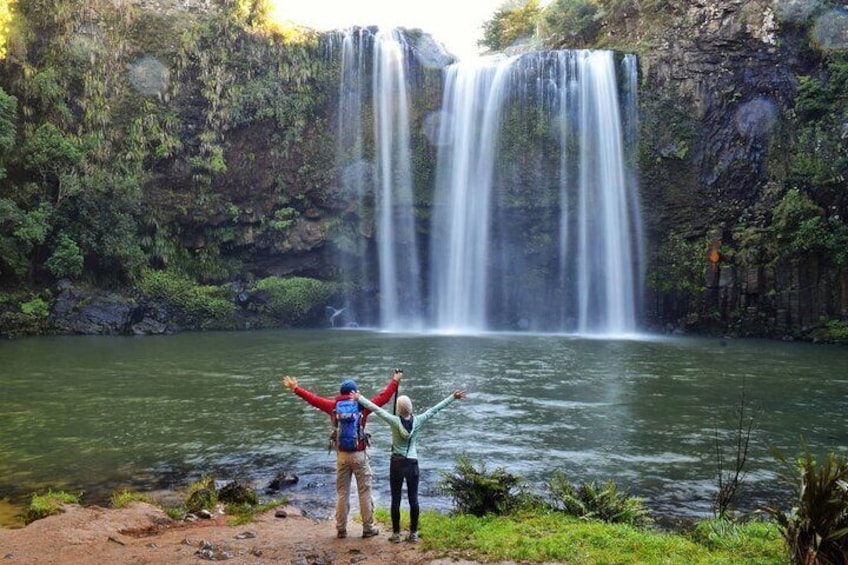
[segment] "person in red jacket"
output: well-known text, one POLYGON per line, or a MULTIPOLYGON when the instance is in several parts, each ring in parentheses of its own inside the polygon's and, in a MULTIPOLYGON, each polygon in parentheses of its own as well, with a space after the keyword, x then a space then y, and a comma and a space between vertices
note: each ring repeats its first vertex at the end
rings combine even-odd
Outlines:
MULTIPOLYGON (((351 481, 353 475, 356 479, 363 528, 362 537, 367 538, 379 535, 379 530, 373 525, 372 472, 366 451, 367 443, 363 432, 363 439, 359 441, 355 451, 343 451, 337 448, 336 469, 336 491, 337 495, 335 514, 337 533, 338 538, 346 538, 351 481)), ((283 380, 285 386, 312 406, 328 414, 334 425, 336 405, 340 400, 352 399, 351 393, 358 392, 356 383, 351 379, 346 379, 341 383, 339 395, 332 399, 322 397, 298 386, 297 378, 286 376, 283 380)), ((396 392, 403 373, 396 369, 391 380, 382 392, 372 398, 371 402, 379 406, 386 404, 396 392)), ((364 428, 370 410, 362 408, 360 427, 364 428)))

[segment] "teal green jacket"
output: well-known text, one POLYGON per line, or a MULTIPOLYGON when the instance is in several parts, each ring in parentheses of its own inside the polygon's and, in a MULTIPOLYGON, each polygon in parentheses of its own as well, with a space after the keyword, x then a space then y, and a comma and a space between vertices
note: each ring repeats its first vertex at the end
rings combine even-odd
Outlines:
POLYGON ((390 425, 392 432, 392 453, 413 459, 418 459, 416 446, 418 434, 423 425, 433 416, 455 400, 453 394, 446 398, 420 415, 414 415, 412 431, 408 432, 404 427, 399 416, 394 415, 374 404, 363 396, 359 396, 359 403, 390 425))

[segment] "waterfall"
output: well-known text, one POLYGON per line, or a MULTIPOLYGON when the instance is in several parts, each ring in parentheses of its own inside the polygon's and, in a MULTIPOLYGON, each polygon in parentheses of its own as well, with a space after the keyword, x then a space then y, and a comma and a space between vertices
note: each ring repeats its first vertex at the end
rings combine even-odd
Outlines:
POLYGON ((508 330, 609 335, 636 333, 644 278, 644 256, 636 164, 638 156, 637 63, 633 55, 618 56, 608 51, 559 51, 477 59, 445 66, 441 107, 423 119, 408 91, 413 63, 424 52, 399 30, 356 29, 346 33, 341 41, 337 160, 340 187, 348 205, 333 239, 340 251, 338 265, 349 299, 333 311, 334 316, 391 331, 433 330, 452 334, 508 330), (435 186, 413 186, 411 126, 422 127, 436 154, 435 186), (426 196, 432 190, 432 207, 417 221, 414 194, 426 196), (426 268, 421 265, 419 252, 428 252, 426 268), (419 232, 429 234, 429 240, 420 240, 419 232))
POLYGON ((488 282, 487 264, 489 259, 490 207, 493 164, 497 154, 500 117, 506 90, 509 66, 492 60, 482 60, 452 65, 447 71, 443 108, 449 126, 440 129, 437 177, 432 242, 431 272, 433 276, 435 327, 442 331, 463 332, 478 331, 486 325, 486 290, 488 282))
POLYGON ((338 263, 341 277, 349 296, 369 295, 375 288, 379 297, 379 312, 373 314, 366 300, 351 300, 349 318, 362 325, 375 325, 388 330, 421 329, 421 270, 418 254, 410 164, 409 104, 406 79, 407 47, 402 33, 396 30, 386 32, 355 28, 345 33, 342 41, 337 130, 336 164, 340 174, 339 184, 349 201, 348 208, 354 212, 345 216, 346 234, 335 239, 342 242, 338 263), (376 265, 364 235, 373 233, 376 244, 376 265), (373 198, 374 218, 369 217, 368 203, 373 198), (374 124, 365 124, 363 117, 371 115, 374 124), (369 139, 366 129, 372 125, 373 138, 369 139))
POLYGON ((632 164, 635 124, 635 58, 626 59, 622 73, 626 75, 629 95, 620 99, 614 54, 607 51, 562 51, 452 65, 446 72, 431 247, 431 280, 434 328, 444 332, 510 329, 607 334, 635 333, 641 284, 642 242, 639 206, 632 164))
POLYGON ((414 213, 411 171, 409 120, 405 49, 402 36, 397 30, 387 33, 377 32, 374 43, 373 103, 377 172, 377 238, 380 274, 380 299, 381 327, 390 330, 420 329, 421 320, 418 316, 421 310, 420 275, 414 213))

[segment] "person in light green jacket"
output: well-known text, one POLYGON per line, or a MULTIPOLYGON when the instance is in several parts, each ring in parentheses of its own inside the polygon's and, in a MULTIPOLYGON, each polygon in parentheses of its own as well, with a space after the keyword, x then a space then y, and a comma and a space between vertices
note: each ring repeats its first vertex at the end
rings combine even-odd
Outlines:
POLYGON ((390 466, 391 516, 393 533, 389 540, 396 543, 401 540, 400 527, 400 507, 403 482, 406 481, 408 499, 410 510, 410 531, 407 541, 417 542, 419 538, 418 529, 420 509, 418 499, 419 471, 417 445, 418 434, 425 423, 438 412, 456 400, 466 399, 466 392, 458 390, 422 414, 414 416, 412 402, 408 396, 402 395, 397 398, 397 416, 375 405, 366 398, 357 394, 353 395, 360 404, 371 411, 390 425, 392 433, 392 450, 390 466))

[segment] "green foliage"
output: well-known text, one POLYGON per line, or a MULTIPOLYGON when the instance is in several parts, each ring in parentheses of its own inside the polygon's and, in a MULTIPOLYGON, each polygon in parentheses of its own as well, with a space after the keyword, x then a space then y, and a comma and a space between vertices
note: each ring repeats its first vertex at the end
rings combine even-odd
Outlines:
POLYGON ((214 476, 205 476, 198 481, 189 485, 184 504, 186 511, 193 513, 202 510, 212 510, 218 503, 218 494, 216 489, 214 476))
POLYGON ((33 494, 26 515, 26 523, 30 523, 49 516, 61 513, 63 505, 74 504, 79 504, 80 500, 82 496, 82 492, 75 494, 62 491, 53 491, 52 489, 42 495, 33 494))
MULTIPOLYGON (((695 564, 743 563, 747 565, 777 565, 785 562, 780 537, 774 525, 759 523, 744 524, 725 532, 717 531, 708 541, 699 537, 632 527, 626 524, 612 524, 596 521, 585 521, 566 514, 539 510, 527 514, 499 516, 446 515, 433 512, 424 512, 421 517, 422 549, 467 560, 481 562, 552 563, 590 565, 613 564, 695 564)), ((377 516, 383 521, 388 520, 378 511, 377 516)))
POLYGON ((502 51, 528 38, 532 38, 535 33, 536 25, 540 12, 538 0, 527 0, 515 7, 501 7, 490 20, 483 23, 483 39, 478 41, 478 45, 487 47, 490 51, 502 51))
POLYGON ((848 461, 845 456, 829 453, 820 463, 816 460, 805 445, 803 454, 791 463, 784 455, 775 449, 773 453, 784 466, 783 480, 792 487, 795 497, 793 507, 787 512, 777 508, 766 508, 767 512, 774 517, 786 544, 793 563, 802 564, 814 563, 835 564, 848 562, 848 461))
POLYGON ((261 315, 286 324, 295 324, 309 320, 309 318, 323 312, 327 301, 334 290, 333 285, 319 280, 303 277, 281 278, 272 276, 256 281, 255 290, 264 293, 268 299, 259 309, 261 315))
POLYGON ((295 208, 286 207, 275 211, 272 218, 267 225, 273 230, 282 233, 286 233, 290 227, 294 224, 295 219, 299 216, 299 212, 295 208))
POLYGON ((137 502, 152 503, 152 499, 145 494, 134 492, 125 489, 114 493, 110 496, 110 506, 117 509, 126 508, 131 502, 137 502))
POLYGON ((560 48, 567 47, 571 48, 590 47, 596 40, 601 28, 602 13, 595 2, 588 0, 555 0, 542 11, 541 18, 541 33, 546 39, 547 44, 560 48))
MULTIPOLYGON (((8 153, 15 145, 16 139, 17 98, 8 94, 8 93, 0 87, 0 181, 6 176, 5 163, 9 162, 8 153)), ((2 26, 2 9, 0 9, 0 26, 2 26)))
POLYGON ((439 487, 452 499, 457 512, 481 516, 489 514, 502 514, 512 511, 521 504, 521 497, 518 490, 522 483, 522 478, 507 472, 504 468, 497 468, 491 472, 486 471, 485 462, 481 461, 478 469, 473 465, 467 456, 461 455, 457 457, 454 473, 441 472, 442 476, 439 487))
POLYGON ((848 323, 837 319, 822 319, 822 327, 814 329, 810 333, 810 337, 815 340, 831 343, 835 343, 848 344, 848 323))
POLYGON ((774 209, 772 227, 776 249, 776 255, 785 259, 798 255, 811 255, 816 254, 829 257, 837 264, 844 264, 848 250, 848 227, 839 215, 826 216, 824 210, 808 196, 797 189, 789 189, 774 209))
POLYGON ((64 233, 60 233, 58 237, 58 242, 52 255, 48 259, 45 264, 49 271, 57 278, 69 278, 76 279, 80 277, 83 271, 84 259, 80 249, 74 240, 64 233))
POLYGON ((137 290, 150 296, 162 300, 170 306, 179 309, 189 316, 198 318, 202 320, 210 319, 215 320, 226 320, 234 314, 235 306, 225 295, 226 291, 219 287, 199 285, 187 278, 173 272, 144 269, 135 284, 137 290))
POLYGON ((35 318, 47 318, 50 312, 48 303, 42 297, 36 297, 31 300, 20 304, 20 309, 23 314, 35 318))
POLYGON ((22 149, 24 157, 24 164, 29 168, 40 173, 45 177, 50 173, 58 175, 59 171, 77 166, 82 161, 82 154, 76 144, 51 123, 46 123, 37 128, 32 137, 26 140, 22 149))
POLYGON ((641 499, 630 496, 620 491, 615 483, 611 480, 601 485, 594 482, 585 483, 578 487, 570 483, 562 472, 557 471, 547 484, 551 499, 551 505, 553 509, 585 519, 595 519, 612 523, 622 523, 640 527, 650 525, 653 521, 648 510, 641 499))
POLYGON ((709 247, 706 241, 699 239, 695 240, 689 239, 679 232, 673 230, 665 240, 659 244, 656 267, 648 274, 648 287, 661 293, 682 296, 702 293, 705 288, 704 274, 707 263, 707 252, 709 247))

